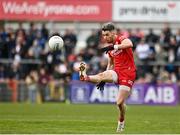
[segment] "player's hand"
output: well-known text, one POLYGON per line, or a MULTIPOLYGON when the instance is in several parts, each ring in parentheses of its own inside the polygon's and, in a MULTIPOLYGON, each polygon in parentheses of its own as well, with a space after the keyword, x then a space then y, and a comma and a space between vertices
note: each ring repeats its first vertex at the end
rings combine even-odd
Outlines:
POLYGON ((114 45, 114 50, 117 50, 115 51, 119 50, 119 45, 114 45))
POLYGON ((96 85, 97 89, 101 90, 100 91, 104 90, 104 88, 105 82, 102 82, 102 81, 96 85))

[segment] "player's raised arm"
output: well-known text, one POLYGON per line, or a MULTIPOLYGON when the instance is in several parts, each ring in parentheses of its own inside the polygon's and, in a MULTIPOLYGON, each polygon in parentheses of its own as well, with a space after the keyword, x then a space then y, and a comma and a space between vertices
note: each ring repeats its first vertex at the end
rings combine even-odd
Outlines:
POLYGON ((125 49, 128 48, 132 48, 133 46, 133 44, 131 40, 127 38, 123 40, 122 40, 121 44, 118 44, 114 45, 114 49, 117 50, 125 49))
POLYGON ((110 45, 100 49, 101 52, 107 52, 111 50, 115 50, 113 49, 118 50, 129 48, 132 48, 133 46, 133 44, 131 40, 127 38, 124 38, 126 39, 122 40, 121 44, 110 45))

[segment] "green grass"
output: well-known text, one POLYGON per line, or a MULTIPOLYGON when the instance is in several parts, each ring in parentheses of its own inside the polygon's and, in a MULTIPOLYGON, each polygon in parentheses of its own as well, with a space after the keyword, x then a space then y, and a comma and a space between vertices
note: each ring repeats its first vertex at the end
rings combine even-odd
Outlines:
MULTIPOLYGON (((116 129, 117 119, 118 114, 117 109, 115 105, 80 105, 53 103, 37 105, 38 104, 20 104, 0 103, 0 134, 5 133, 10 133, 27 134, 31 133, 50 134, 59 134, 63 133, 70 134, 68 133, 75 134, 75 133, 80 134, 82 133, 85 134, 89 133, 94 134, 102 134, 100 133, 108 134, 114 134, 116 129)), ((167 106, 134 106, 128 106, 127 113, 126 125, 126 129, 124 133, 130 133, 143 134, 148 133, 153 134, 158 133, 165 134, 180 133, 180 106, 173 107, 167 106)))

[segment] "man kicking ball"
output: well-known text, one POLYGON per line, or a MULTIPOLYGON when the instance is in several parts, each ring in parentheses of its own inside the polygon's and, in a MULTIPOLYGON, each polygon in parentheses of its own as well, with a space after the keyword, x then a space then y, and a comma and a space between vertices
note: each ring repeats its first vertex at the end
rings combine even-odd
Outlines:
POLYGON ((124 130, 125 122, 125 101, 128 97, 130 95, 133 84, 136 77, 136 67, 134 62, 133 53, 132 49, 133 45, 130 39, 120 35, 117 35, 116 32, 114 24, 110 23, 107 23, 103 25, 102 30, 102 35, 105 40, 109 45, 103 48, 102 47, 102 51, 106 51, 108 54, 108 63, 106 71, 103 72, 95 75, 87 75, 86 72, 86 65, 85 63, 81 63, 79 69, 80 69, 79 73, 81 82, 82 81, 86 81, 94 83, 98 83, 97 87, 101 90, 103 89, 106 82, 111 83, 115 83, 119 85, 119 91, 117 96, 117 100, 116 102, 119 109, 119 116, 118 121, 117 132, 120 132, 124 130))

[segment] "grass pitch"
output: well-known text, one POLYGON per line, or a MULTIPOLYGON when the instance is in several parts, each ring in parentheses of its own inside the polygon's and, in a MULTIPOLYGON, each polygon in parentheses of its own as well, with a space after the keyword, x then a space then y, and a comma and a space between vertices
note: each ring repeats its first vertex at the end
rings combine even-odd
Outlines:
MULTIPOLYGON (((39 105, 35 104, 12 104, 8 103, 2 104, 1 102, 0 107, 0 134, 4 133, 31 134, 29 133, 40 134, 82 134, 115 134, 116 128, 118 111, 115 105, 101 105, 85 104, 79 105, 71 104, 49 103, 39 105)), ((143 134, 147 133, 154 134, 158 133, 165 134, 163 133, 169 134, 180 133, 180 106, 173 107, 167 106, 138 106, 132 105, 127 107, 126 128, 124 133, 128 133, 143 134)))

